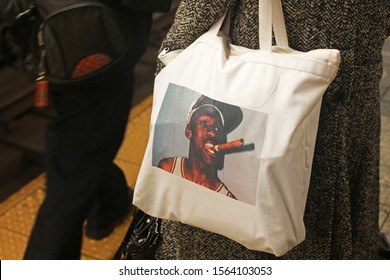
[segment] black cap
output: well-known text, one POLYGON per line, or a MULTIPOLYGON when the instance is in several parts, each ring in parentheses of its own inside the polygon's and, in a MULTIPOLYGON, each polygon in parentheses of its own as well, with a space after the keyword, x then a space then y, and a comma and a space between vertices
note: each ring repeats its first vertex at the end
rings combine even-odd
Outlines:
POLYGON ((242 122, 243 116, 242 110, 237 106, 221 102, 210 98, 206 96, 202 95, 198 99, 195 103, 190 109, 188 113, 187 123, 189 123, 194 112, 201 108, 201 107, 210 106, 214 108, 218 111, 221 116, 222 121, 224 126, 224 132, 227 134, 231 132, 238 127, 238 125, 242 122))

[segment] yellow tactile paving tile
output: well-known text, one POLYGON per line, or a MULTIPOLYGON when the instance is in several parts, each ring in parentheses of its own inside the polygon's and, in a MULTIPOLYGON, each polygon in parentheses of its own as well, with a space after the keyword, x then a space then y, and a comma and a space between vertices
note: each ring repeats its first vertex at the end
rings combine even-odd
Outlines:
POLYGON ((125 140, 122 145, 118 153, 116 158, 122 160, 129 161, 136 164, 141 164, 148 140, 151 109, 152 108, 148 107, 137 116, 131 119, 130 123, 128 125, 125 135, 125 140))
POLYGON ((45 183, 45 178, 46 180, 45 174, 41 174, 18 191, 12 195, 7 199, 4 201, 0 203, 0 215, 7 211, 23 200, 38 189, 44 187, 45 183))
POLYGON ((27 244, 28 237, 19 233, 4 229, 0 228, 0 259, 3 260, 19 260, 23 258, 24 253, 26 244, 27 244))
POLYGON ((154 96, 150 95, 142 101, 132 108, 130 113, 129 120, 130 120, 136 117, 140 114, 147 109, 149 109, 152 105, 153 99, 153 97, 154 96))
POLYGON ((32 193, 13 207, 8 211, 4 213, 0 216, 0 228, 5 229, 22 234, 26 236, 30 234, 39 207, 43 201, 45 195, 43 187, 38 189, 32 193))
POLYGON ((22 259, 24 254, 25 249, 36 215, 38 209, 44 198, 45 192, 45 175, 41 174, 20 190, 14 194, 5 201, 0 204, 0 259, 5 260, 15 260, 22 259))

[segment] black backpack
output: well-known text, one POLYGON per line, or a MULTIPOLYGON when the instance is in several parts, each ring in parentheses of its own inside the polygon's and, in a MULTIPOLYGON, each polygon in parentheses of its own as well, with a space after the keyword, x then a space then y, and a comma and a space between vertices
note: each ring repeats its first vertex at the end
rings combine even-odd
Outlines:
POLYGON ((106 4, 110 1, 94 0, 83 1, 77 0, 35 0, 35 7, 42 20, 38 34, 38 42, 39 50, 38 78, 45 76, 53 84, 74 84, 94 82, 104 73, 105 79, 111 73, 116 74, 113 70, 123 61, 126 56, 129 44, 129 37, 124 28, 126 22, 121 22, 125 16, 121 14, 120 10, 106 4))
MULTIPOLYGON (((36 40, 28 40, 26 54, 22 53, 18 56, 33 57, 29 70, 25 66, 25 58, 22 59, 22 70, 28 70, 36 77, 35 107, 48 107, 48 101, 49 83, 51 89, 56 89, 66 93, 93 84, 106 82, 121 74, 127 60, 129 42, 131 34, 125 28, 127 14, 114 3, 102 0, 38 0, 32 1, 16 0, 8 2, 14 5, 19 2, 24 4, 18 7, 10 5, 6 7, 14 20, 10 25, 12 33, 18 35, 15 31, 29 32, 37 36, 36 40), (31 31, 28 27, 28 21, 36 23, 38 27, 31 31)), ((17 39, 22 36, 12 36, 17 39)), ((24 46, 21 41, 18 45, 24 46)))
MULTIPOLYGON (((15 38, 20 41, 14 45, 22 45, 23 52, 19 56, 25 69, 25 57, 32 57, 28 72, 37 78, 37 91, 47 92, 48 81, 51 87, 66 90, 98 82, 104 82, 118 75, 124 75, 123 67, 131 68, 128 58, 131 50, 132 64, 137 56, 141 56, 131 44, 132 36, 137 37, 136 17, 148 18, 153 11, 168 11, 172 0, 49 0, 0 0, 0 6, 15 38), (17 36, 24 31, 36 36, 26 41, 26 36, 17 36), (128 30, 131 25, 132 31, 128 30)), ((137 41, 137 46, 143 44, 137 41)))
MULTIPOLYGON (((126 30, 126 8, 120 5, 120 1, 98 0, 37 0, 33 1, 21 0, 0 0, 3 4, 1 8, 4 12, 4 17, 9 24, 13 40, 12 45, 22 49, 17 55, 24 64, 28 56, 34 58, 28 70, 23 64, 24 70, 39 78, 46 77, 52 85, 65 84, 74 84, 94 82, 99 74, 110 69, 110 73, 114 73, 113 69, 125 60, 131 35, 126 30)), ((108 78, 106 72, 104 78, 108 78)))
MULTIPOLYGON (((10 44, 21 51, 16 54, 25 65, 26 57, 33 61, 26 71, 40 76, 45 69, 48 80, 54 83, 65 82, 70 79, 74 82, 81 79, 81 75, 73 75, 74 67, 89 55, 98 54, 105 54, 100 59, 100 63, 109 62, 105 68, 109 68, 123 59, 129 46, 130 32, 123 27, 127 24, 126 17, 132 17, 137 16, 133 12, 139 13, 168 12, 171 4, 171 0, 33 0, 0 0, 1 15, 11 30, 13 42, 10 44)), ((91 78, 91 75, 85 75, 84 80, 91 78)))

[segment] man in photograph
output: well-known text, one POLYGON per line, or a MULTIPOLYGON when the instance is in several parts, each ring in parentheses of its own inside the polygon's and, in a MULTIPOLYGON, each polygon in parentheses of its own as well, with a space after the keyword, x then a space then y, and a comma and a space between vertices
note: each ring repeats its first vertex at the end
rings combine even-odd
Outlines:
POLYGON ((201 96, 189 110, 185 132, 186 137, 190 140, 188 157, 170 157, 162 159, 157 166, 166 171, 179 176, 202 186, 232 198, 236 199, 235 195, 231 192, 218 176, 218 171, 223 165, 224 151, 238 148, 243 145, 243 140, 239 139, 230 143, 226 143, 227 139, 227 134, 234 130, 242 122, 243 113, 239 107, 213 100, 205 96, 201 96))

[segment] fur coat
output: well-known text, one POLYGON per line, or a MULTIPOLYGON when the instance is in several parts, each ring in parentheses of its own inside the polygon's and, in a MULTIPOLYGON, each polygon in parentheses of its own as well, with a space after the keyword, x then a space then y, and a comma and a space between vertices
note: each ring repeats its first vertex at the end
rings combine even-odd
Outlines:
MULTIPOLYGON (((318 133, 310 186, 305 213, 306 240, 282 257, 286 259, 375 259, 378 255, 377 251, 379 208, 379 155, 380 121, 379 83, 382 73, 382 61, 381 50, 390 29, 390 0, 300 0, 282 0, 290 47, 300 51, 307 51, 320 48, 335 48, 341 51, 341 65, 337 76, 323 97, 318 133)), ((258 36, 258 0, 182 0, 177 11, 174 22, 162 44, 162 48, 169 47, 171 50, 185 48, 209 29, 213 22, 231 6, 232 10, 231 29, 231 39, 233 44, 255 49, 259 49, 258 36)), ((222 236, 176 222, 162 221, 162 241, 157 252, 157 258, 164 259, 274 259, 273 255, 252 251, 222 236)))

